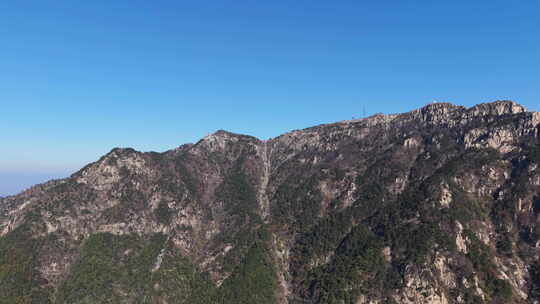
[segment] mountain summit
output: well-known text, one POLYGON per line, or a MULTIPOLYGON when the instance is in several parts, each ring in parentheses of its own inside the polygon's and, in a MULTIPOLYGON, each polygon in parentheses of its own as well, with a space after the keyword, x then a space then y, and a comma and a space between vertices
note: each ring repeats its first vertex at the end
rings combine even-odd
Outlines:
POLYGON ((14 196, 0 198, 0 303, 390 303, 538 303, 540 297, 540 115, 510 101, 497 101, 468 108, 438 102, 407 113, 374 116, 296 130, 266 141, 220 130, 198 141, 163 153, 145 153, 119 147, 65 179, 47 182, 14 196))

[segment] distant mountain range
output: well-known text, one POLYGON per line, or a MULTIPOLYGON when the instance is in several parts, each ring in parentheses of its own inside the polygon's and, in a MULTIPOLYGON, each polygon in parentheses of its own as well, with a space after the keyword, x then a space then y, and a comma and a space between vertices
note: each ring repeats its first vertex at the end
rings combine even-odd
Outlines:
POLYGON ((119 147, 65 179, 50 181, 0 201, 0 303, 384 303, 537 303, 540 299, 540 115, 510 101, 498 101, 467 108, 446 103, 435 103, 407 113, 375 116, 292 131, 267 141, 223 131, 163 153, 143 152, 119 147))

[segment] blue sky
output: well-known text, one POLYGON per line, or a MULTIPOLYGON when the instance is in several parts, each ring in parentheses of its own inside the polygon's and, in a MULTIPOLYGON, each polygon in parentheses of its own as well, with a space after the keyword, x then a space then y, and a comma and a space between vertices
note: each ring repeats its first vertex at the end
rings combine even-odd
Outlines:
POLYGON ((12 194, 34 183, 69 174, 117 146, 129 146, 141 150, 163 151, 187 142, 194 142, 208 133, 221 129, 267 138, 294 129, 361 116, 364 105, 369 113, 391 113, 409 111, 433 100, 446 101, 468 106, 498 99, 512 99, 534 110, 540 110, 540 2, 536 1, 153 1, 70 1, 5 1, 0 3, 0 146, 0 194, 12 194))

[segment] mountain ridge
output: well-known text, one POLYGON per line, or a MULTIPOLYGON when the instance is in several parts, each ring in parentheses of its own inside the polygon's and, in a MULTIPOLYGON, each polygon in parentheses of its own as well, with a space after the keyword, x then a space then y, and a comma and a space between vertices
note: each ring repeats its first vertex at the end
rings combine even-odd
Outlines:
POLYGON ((540 205, 540 115, 510 101, 497 101, 467 108, 439 102, 402 114, 377 115, 294 130, 267 140, 220 130, 192 143, 163 152, 139 152, 130 148, 116 148, 67 178, 37 185, 17 195, 0 199, 0 253, 7 258, 0 260, 0 296, 13 302, 32 303, 45 294, 46 303, 104 303, 113 298, 122 303, 137 303, 142 296, 152 303, 401 303, 535 303, 540 285, 539 253, 540 229, 536 215, 540 205), (25 257, 31 267, 20 268, 15 256, 25 257))
MULTIPOLYGON (((360 122, 362 121, 377 120, 384 117, 394 117, 400 115, 412 114, 412 113, 425 111, 430 112, 434 109, 446 108, 467 110, 469 112, 483 113, 485 114, 498 112, 500 115, 527 112, 534 114, 540 112, 530 111, 526 108, 518 103, 508 100, 499 100, 492 102, 488 102, 475 105, 468 108, 466 107, 447 102, 437 102, 428 104, 418 109, 415 109, 407 112, 395 114, 388 114, 378 113, 368 117, 349 120, 343 120, 329 123, 325 123, 314 126, 294 130, 266 139, 260 139, 251 135, 232 132, 223 129, 219 129, 214 132, 207 135, 200 139, 199 142, 204 140, 205 138, 223 135, 238 136, 243 137, 243 136, 252 138, 259 141, 268 141, 287 134, 319 127, 324 126, 342 123, 360 122)), ((117 149, 129 149, 141 153, 166 153, 176 149, 180 149, 184 146, 191 146, 198 143, 184 143, 181 146, 167 150, 163 152, 149 151, 139 151, 129 147, 114 147, 107 154, 117 149)))

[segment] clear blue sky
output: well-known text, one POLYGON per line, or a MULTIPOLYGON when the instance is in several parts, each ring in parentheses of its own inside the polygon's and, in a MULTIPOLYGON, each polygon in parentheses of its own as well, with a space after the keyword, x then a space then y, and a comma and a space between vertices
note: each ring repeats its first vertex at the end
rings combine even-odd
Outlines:
POLYGON ((540 110, 540 1, 242 1, 120 1, 74 1, 45 1, 4 1, 0 3, 0 148, 0 194, 11 194, 33 183, 70 173, 101 156, 115 146, 129 146, 141 150, 163 151, 187 142, 194 142, 208 133, 221 129, 267 138, 294 129, 361 116, 364 105, 368 112, 402 113, 437 99, 467 106, 497 99, 512 99, 534 110, 540 110))

